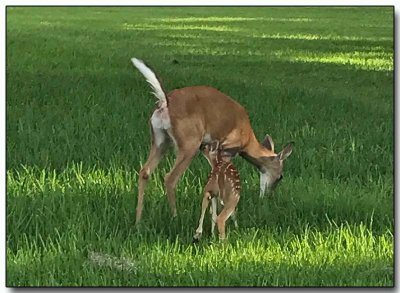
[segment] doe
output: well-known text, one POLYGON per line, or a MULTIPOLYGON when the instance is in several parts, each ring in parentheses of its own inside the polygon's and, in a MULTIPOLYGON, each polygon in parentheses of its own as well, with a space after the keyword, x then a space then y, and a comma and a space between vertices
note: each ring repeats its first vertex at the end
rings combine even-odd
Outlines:
POLYGON ((216 89, 208 86, 191 86, 173 90, 169 92, 165 91, 155 73, 141 60, 132 57, 133 64, 144 76, 150 84, 154 94, 158 101, 157 105, 150 118, 151 146, 147 160, 140 171, 138 181, 138 197, 136 211, 136 224, 140 223, 143 207, 144 191, 150 176, 160 162, 169 146, 174 145, 176 149, 176 157, 174 165, 165 177, 165 188, 173 217, 177 216, 175 191, 178 181, 189 166, 200 146, 215 140, 219 141, 226 152, 232 156, 238 154, 255 166, 260 171, 260 196, 264 195, 265 191, 270 191, 274 189, 282 177, 284 160, 292 153, 292 143, 287 144, 278 154, 274 149, 274 145, 271 136, 267 136, 261 144, 257 139, 252 129, 247 112, 241 105, 230 97, 216 89))

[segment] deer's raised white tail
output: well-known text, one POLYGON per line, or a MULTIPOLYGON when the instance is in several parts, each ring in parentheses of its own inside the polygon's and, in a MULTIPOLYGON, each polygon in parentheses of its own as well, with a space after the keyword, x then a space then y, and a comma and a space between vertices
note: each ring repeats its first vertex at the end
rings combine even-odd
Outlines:
POLYGON ((146 80, 151 86, 153 90, 153 93, 158 100, 162 103, 166 103, 166 96, 161 84, 156 75, 142 60, 135 58, 131 58, 131 60, 135 67, 143 74, 146 79, 146 80))

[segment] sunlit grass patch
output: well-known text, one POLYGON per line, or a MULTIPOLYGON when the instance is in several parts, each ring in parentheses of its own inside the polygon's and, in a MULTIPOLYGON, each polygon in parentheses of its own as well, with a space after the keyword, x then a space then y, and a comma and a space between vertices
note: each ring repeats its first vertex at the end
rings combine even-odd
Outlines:
POLYGON ((125 30, 180 30, 184 30, 182 31, 191 30, 216 31, 221 32, 236 32, 240 30, 237 28, 227 26, 223 25, 214 25, 214 26, 198 24, 200 25, 190 25, 182 24, 176 25, 154 24, 130 24, 126 23, 121 26, 125 30))
POLYGON ((320 52, 305 52, 307 51, 300 52, 289 50, 285 51, 279 51, 274 53, 278 58, 293 62, 316 63, 320 63, 344 65, 349 65, 357 69, 379 71, 393 71, 393 54, 386 52, 373 51, 371 52, 364 51, 344 52, 336 52, 332 53, 320 52))
POLYGON ((275 34, 253 34, 253 38, 254 37, 265 39, 273 39, 296 40, 307 40, 312 41, 321 40, 325 40, 348 41, 389 41, 393 39, 389 37, 362 37, 356 36, 334 35, 329 35, 307 34, 300 33, 294 34, 285 34, 277 33, 275 34))
POLYGON ((33 196, 43 192, 57 192, 64 193, 69 190, 90 191, 99 190, 99 188, 105 192, 120 192, 118 193, 129 192, 132 188, 132 184, 136 183, 137 172, 132 172, 118 168, 113 167, 106 169, 99 168, 95 166, 88 168, 83 168, 82 163, 72 163, 63 170, 50 170, 40 169, 34 166, 21 166, 21 170, 7 170, 7 178, 8 190, 15 196, 23 196, 21 197, 33 196))
POLYGON ((209 17, 182 17, 160 18, 150 18, 151 21, 156 22, 176 23, 179 22, 197 22, 201 23, 202 22, 240 22, 255 21, 278 22, 311 22, 315 20, 308 18, 300 18, 296 17, 290 18, 266 17, 215 17, 211 16, 209 17))
POLYGON ((181 23, 187 22, 192 23, 213 22, 227 22, 246 21, 250 21, 261 20, 264 18, 256 17, 216 17, 211 16, 209 17, 181 17, 159 18, 149 18, 148 20, 152 21, 153 22, 176 23, 183 22, 181 23))
POLYGON ((388 261, 393 249, 393 235, 386 233, 379 236, 372 235, 366 226, 362 225, 348 225, 321 231, 305 227, 300 234, 294 234, 290 231, 280 231, 273 229, 241 229, 240 234, 232 233, 229 241, 222 243, 215 239, 194 246, 180 237, 169 239, 157 236, 150 243, 145 243, 140 240, 146 235, 131 235, 125 238, 114 234, 121 245, 117 245, 106 235, 102 235, 91 243, 94 247, 102 247, 102 252, 85 251, 84 243, 69 234, 59 236, 53 239, 42 239, 42 245, 30 247, 28 242, 20 243, 19 250, 7 249, 7 256, 13 260, 7 264, 12 270, 12 276, 21 278, 21 284, 71 285, 90 286, 91 284, 125 286, 129 285, 144 286, 160 285, 171 286, 178 284, 185 286, 348 286, 354 284, 368 286, 374 284, 372 280, 377 276, 386 284, 390 284, 393 274, 393 269, 388 261), (54 268, 49 275, 44 273, 46 268, 53 263, 54 268), (70 274, 64 274, 63 268, 67 268, 70 274), (341 279, 342 283, 336 283, 334 279, 341 279), (34 275, 35 271, 42 274, 34 275), (68 246, 63 243, 68 240, 68 246), (64 275, 63 282, 59 282, 64 275))
POLYGON ((298 17, 286 18, 271 17, 267 17, 262 19, 264 20, 262 21, 273 22, 307 22, 311 22, 315 21, 315 19, 303 17, 299 18, 298 17))
POLYGON ((181 42, 162 42, 154 44, 155 46, 171 48, 174 48, 174 51, 179 51, 180 54, 184 54, 190 56, 190 55, 195 56, 245 56, 243 55, 252 56, 263 56, 266 54, 257 50, 248 50, 244 51, 240 49, 233 47, 229 48, 218 46, 207 46, 207 47, 200 45, 192 44, 185 42, 181 42))

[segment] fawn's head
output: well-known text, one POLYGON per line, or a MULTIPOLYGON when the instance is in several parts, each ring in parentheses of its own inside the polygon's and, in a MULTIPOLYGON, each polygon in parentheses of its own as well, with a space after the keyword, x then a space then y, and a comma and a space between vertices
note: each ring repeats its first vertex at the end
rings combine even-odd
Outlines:
MULTIPOLYGON (((258 169, 260 169, 260 196, 264 196, 265 190, 268 192, 274 190, 283 177, 283 162, 292 152, 293 141, 286 145, 276 156, 268 157, 262 157, 262 166, 258 169)), ((268 134, 262 144, 266 148, 274 153, 274 144, 272 139, 268 134)))
POLYGON ((219 141, 213 141, 203 146, 202 151, 204 155, 210 164, 212 166, 213 166, 219 162, 225 160, 222 155, 222 149, 220 144, 219 141))

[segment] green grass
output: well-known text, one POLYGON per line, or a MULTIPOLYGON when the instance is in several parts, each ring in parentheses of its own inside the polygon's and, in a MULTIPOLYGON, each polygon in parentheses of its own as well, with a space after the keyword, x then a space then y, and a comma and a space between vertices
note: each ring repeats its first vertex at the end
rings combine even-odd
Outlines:
POLYGON ((393 8, 198 8, 109 8, 26 8, 7 8, 7 286, 368 286, 393 286, 393 228, 393 8), (295 150, 285 164, 285 178, 272 198, 258 198, 258 173, 252 166, 239 157, 234 160, 242 177, 242 194, 238 212, 239 230, 228 221, 228 241, 222 244, 210 235, 210 218, 205 219, 205 235, 197 246, 190 242, 198 223, 203 188, 209 168, 204 158, 198 155, 177 186, 178 217, 172 220, 163 188, 163 178, 173 163, 174 155, 172 150, 153 175, 146 191, 143 222, 138 231, 134 225, 138 171, 146 159, 150 145, 148 122, 155 101, 146 82, 130 62, 131 57, 141 57, 154 68, 169 90, 190 85, 211 85, 233 97, 247 109, 255 132, 260 139, 269 132, 279 150, 288 141, 295 141, 295 150))

